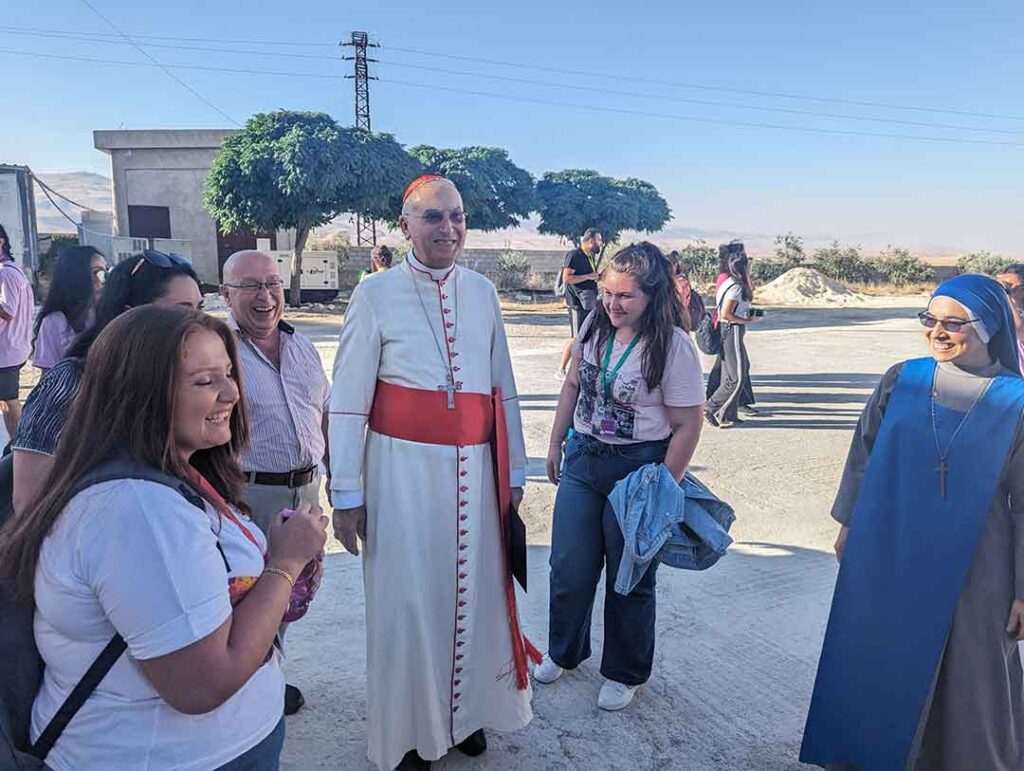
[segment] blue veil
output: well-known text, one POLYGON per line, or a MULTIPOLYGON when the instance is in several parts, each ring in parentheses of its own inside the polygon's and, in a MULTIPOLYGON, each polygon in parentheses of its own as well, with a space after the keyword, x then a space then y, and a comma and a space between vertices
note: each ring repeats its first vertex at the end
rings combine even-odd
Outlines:
POLYGON ((990 277, 976 274, 962 274, 946 280, 935 291, 931 297, 945 296, 957 301, 982 322, 990 336, 988 347, 992 357, 1017 376, 1021 376, 1015 321, 1006 292, 1000 284, 990 277))

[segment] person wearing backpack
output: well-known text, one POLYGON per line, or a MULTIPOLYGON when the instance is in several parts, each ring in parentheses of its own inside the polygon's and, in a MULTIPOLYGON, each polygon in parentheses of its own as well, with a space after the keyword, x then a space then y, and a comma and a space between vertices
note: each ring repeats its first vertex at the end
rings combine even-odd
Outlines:
MULTIPOLYGON (((572 354, 572 346, 584 322, 596 306, 598 301, 597 270, 596 262, 603 245, 603 236, 597 228, 587 228, 581 237, 579 246, 565 255, 560 280, 570 323, 571 337, 564 347, 559 369, 559 376, 564 377, 568 370, 572 354)), ((558 282, 556 282, 556 294, 558 294, 558 282)))
POLYGON ((728 277, 720 285, 716 294, 716 304, 722 343, 720 357, 721 365, 721 383, 705 404, 705 419, 713 426, 726 428, 738 422, 738 411, 743 400, 744 384, 749 377, 749 359, 744 341, 747 325, 760 319, 764 313, 752 308, 753 289, 749 274, 749 259, 740 243, 739 248, 730 250, 728 254, 728 277))
MULTIPOLYGON (((721 384, 722 367, 723 363, 721 339, 721 332, 718 327, 719 323, 720 309, 716 308, 706 325, 706 333, 712 341, 712 347, 707 350, 702 349, 705 353, 716 357, 714 364, 706 379, 706 396, 709 400, 721 384)), ((716 294, 725 282, 730 280, 729 265, 730 257, 745 252, 743 243, 737 239, 719 246, 718 264, 719 272, 715 284, 716 294)), ((742 389, 737 402, 737 412, 749 416, 755 416, 759 414, 754 406, 756 402, 748 366, 745 372, 742 389)), ((702 344, 698 333, 698 345, 702 344)), ((753 284, 751 279, 751 292, 753 292, 753 284)))
POLYGON ((248 419, 239 386, 237 344, 226 324, 196 311, 151 305, 126 311, 99 335, 88 357, 82 387, 58 447, 53 473, 45 490, 0 530, 0 580, 20 602, 35 604, 35 641, 46 668, 31 714, 31 740, 35 743, 97 658, 109 657, 95 687, 47 752, 37 751, 51 769, 276 769, 284 735, 283 708, 284 679, 274 642, 277 628, 291 601, 295 579, 323 548, 328 520, 317 507, 304 506, 285 522, 279 513, 266 539, 239 505, 243 479, 236 456, 248 439, 248 419), (96 478, 110 465, 125 464, 145 472, 96 478), (180 490, 146 476, 172 476, 180 490))

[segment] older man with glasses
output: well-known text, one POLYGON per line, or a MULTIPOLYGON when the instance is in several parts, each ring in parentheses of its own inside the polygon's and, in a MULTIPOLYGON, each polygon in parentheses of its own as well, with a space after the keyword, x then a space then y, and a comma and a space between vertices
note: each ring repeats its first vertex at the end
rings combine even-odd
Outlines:
MULTIPOLYGON (((227 322, 237 335, 244 391, 249 413, 251 435, 250 446, 242 453, 241 464, 247 478, 243 499, 251 509, 254 522, 266 533, 275 516, 284 509, 297 509, 304 500, 319 505, 321 475, 318 466, 322 460, 327 465, 327 408, 331 391, 319 355, 311 341, 282 320, 285 301, 283 284, 275 260, 260 251, 246 250, 232 254, 224 266, 221 293, 231 309, 227 322)), ((285 696, 285 714, 294 714, 305 701, 297 687, 288 684, 285 696)))

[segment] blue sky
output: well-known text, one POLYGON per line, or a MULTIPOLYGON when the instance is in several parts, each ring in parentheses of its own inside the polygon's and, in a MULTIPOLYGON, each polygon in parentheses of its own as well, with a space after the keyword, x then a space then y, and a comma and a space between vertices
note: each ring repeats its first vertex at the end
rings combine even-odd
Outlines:
MULTIPOLYGON (((614 176, 638 176, 656 183, 674 210, 673 228, 771 234, 792 230, 814 239, 829 237, 880 245, 890 242, 939 252, 982 248, 1024 256, 1021 202, 1024 191, 1024 5, 1017 0, 966 2, 819 2, 643 3, 523 0, 513 5, 464 0, 429 2, 248 1, 243 12, 225 0, 180 0, 173 4, 88 0, 130 35, 213 39, 219 42, 137 38, 162 63, 316 74, 306 78, 176 69, 174 73, 239 122, 254 112, 280 108, 326 110, 346 124, 352 121, 351 64, 332 60, 350 29, 366 29, 380 42, 371 99, 374 129, 393 133, 405 144, 504 146, 518 164, 534 172, 586 166, 614 176), (825 100, 880 103, 928 110, 876 107, 825 100), (798 99, 741 92, 774 92, 813 98, 798 99), (927 141, 921 137, 977 140, 981 143, 927 141), (824 132, 898 134, 918 139, 824 132), (784 130, 740 123, 826 130, 784 130)), ((81 0, 57 0, 44 4, 9 0, 0 25, 5 40, 0 65, 6 117, 0 126, 0 162, 26 163, 39 172, 90 170, 108 174, 105 156, 92 148, 93 128, 214 127, 228 121, 156 68, 29 57, 21 52, 145 62, 133 47, 98 38, 85 40, 30 35, 13 27, 109 34, 111 29, 81 0)))

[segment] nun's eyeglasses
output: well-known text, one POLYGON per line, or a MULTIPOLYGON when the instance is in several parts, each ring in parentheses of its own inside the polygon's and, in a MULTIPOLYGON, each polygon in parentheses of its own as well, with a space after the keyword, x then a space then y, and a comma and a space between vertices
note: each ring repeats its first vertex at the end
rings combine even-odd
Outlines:
POLYGON ((923 326, 928 329, 932 329, 939 325, 948 332, 956 334, 962 331, 965 326, 978 322, 979 319, 962 320, 956 319, 938 319, 925 311, 918 314, 918 319, 923 326))

